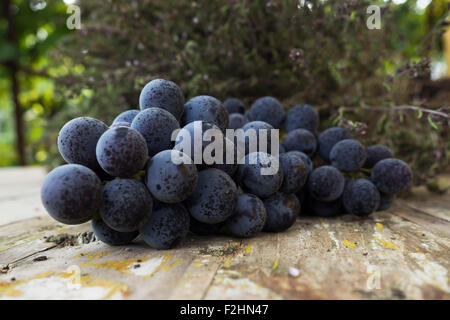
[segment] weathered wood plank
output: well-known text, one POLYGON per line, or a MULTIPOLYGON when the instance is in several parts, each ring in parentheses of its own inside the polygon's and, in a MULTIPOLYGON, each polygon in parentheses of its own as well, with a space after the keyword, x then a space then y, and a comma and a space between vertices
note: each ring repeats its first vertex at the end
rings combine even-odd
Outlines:
POLYGON ((89 242, 89 224, 77 226, 64 226, 45 216, 0 226, 0 267, 10 267, 0 274, 0 299, 194 299, 450 299, 449 273, 450 223, 447 218, 449 195, 440 196, 428 194, 425 198, 419 191, 420 196, 406 200, 402 199, 387 212, 378 212, 365 219, 347 215, 332 219, 301 216, 292 228, 280 234, 262 233, 251 239, 234 239, 222 236, 208 237, 189 236, 175 249, 158 251, 148 247, 139 239, 129 246, 110 247, 97 241, 89 242))

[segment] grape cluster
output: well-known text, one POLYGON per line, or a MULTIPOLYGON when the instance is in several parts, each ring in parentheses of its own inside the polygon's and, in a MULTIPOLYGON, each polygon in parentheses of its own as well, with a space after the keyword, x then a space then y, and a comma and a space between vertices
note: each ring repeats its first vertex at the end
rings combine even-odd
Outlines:
POLYGON ((169 249, 179 243, 188 232, 206 236, 222 233, 237 237, 251 237, 261 232, 281 232, 292 226, 300 213, 326 217, 347 213, 362 216, 390 208, 396 194, 407 188, 412 179, 412 172, 406 163, 393 157, 392 150, 382 145, 365 147, 344 128, 334 127, 318 133, 319 115, 314 108, 306 104, 298 105, 285 112, 283 105, 274 97, 264 97, 256 100, 248 111, 241 100, 234 98, 227 99, 224 103, 211 96, 197 96, 185 102, 181 89, 171 81, 157 79, 148 83, 142 90, 139 98, 140 110, 128 110, 118 115, 110 126, 96 119, 85 117, 76 118, 63 125, 58 137, 58 149, 66 164, 52 170, 45 179, 41 191, 42 204, 53 218, 64 224, 80 224, 89 221, 97 238, 110 245, 126 245, 140 235, 149 246, 158 249, 169 249), (252 148, 247 137, 241 141, 243 152, 238 160, 236 136, 233 141, 224 136, 205 139, 203 135, 210 128, 225 133, 226 129, 256 130, 256 141, 267 139, 267 148, 252 148), (225 152, 221 163, 195 157, 196 152, 202 155, 210 149, 213 143, 223 142, 225 152), (271 150, 270 129, 285 128, 286 134, 278 150, 271 150), (226 162, 225 153, 234 149, 234 163, 226 162), (263 169, 278 168, 271 174, 263 174, 263 169), (197 128, 201 130, 200 145, 196 141, 197 128), (183 161, 173 162, 175 156, 183 161), (269 130, 269 134, 263 135, 263 130, 269 130))

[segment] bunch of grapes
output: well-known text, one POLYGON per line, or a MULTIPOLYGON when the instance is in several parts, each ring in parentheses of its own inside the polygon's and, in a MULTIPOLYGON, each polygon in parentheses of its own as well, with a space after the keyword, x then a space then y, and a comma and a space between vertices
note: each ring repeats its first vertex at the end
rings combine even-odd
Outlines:
MULTIPOLYGON (((232 98, 222 102, 212 96, 197 96, 185 103, 181 89, 171 81, 157 79, 148 83, 141 92, 139 100, 140 110, 129 110, 119 114, 110 126, 96 119, 83 117, 73 119, 63 126, 58 135, 58 149, 66 164, 52 170, 45 179, 41 191, 42 204, 54 219, 65 224, 80 224, 90 221, 96 238, 110 245, 125 245, 140 235, 149 246, 159 249, 172 248, 184 238, 189 231, 199 235, 209 235, 224 233, 237 237, 251 237, 260 232, 281 232, 292 226, 300 213, 321 216, 334 216, 345 213, 366 216, 373 212, 388 209, 397 193, 407 188, 412 178, 411 170, 402 160, 394 159, 391 149, 379 145, 364 147, 345 129, 338 127, 328 129, 319 134, 317 130, 319 122, 318 114, 310 105, 297 105, 285 113, 282 103, 272 97, 258 98, 247 112, 241 100, 232 98), (270 135, 262 135, 261 130, 285 129, 287 134, 278 150, 252 150, 245 139, 243 157, 232 162, 194 162, 196 122, 200 124, 203 133, 210 128, 224 132, 228 129, 256 130, 258 141, 267 137, 270 148, 270 135), (275 164, 279 169, 272 174, 263 174, 261 170, 275 164), (190 138, 182 135, 182 131, 191 133, 190 138), (190 149, 189 155, 185 153, 184 144, 190 149), (174 163, 174 156, 184 160, 174 163)), ((204 151, 213 143, 211 139, 201 139, 200 152, 204 151)), ((237 142, 223 137, 223 144, 236 150, 237 142)))

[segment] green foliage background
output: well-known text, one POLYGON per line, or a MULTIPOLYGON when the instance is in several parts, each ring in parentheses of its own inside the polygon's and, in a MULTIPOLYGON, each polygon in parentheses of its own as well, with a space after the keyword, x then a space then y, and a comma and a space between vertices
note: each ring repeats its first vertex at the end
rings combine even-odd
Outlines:
MULTIPOLYGON (((20 11, 24 21, 33 21, 34 32, 45 26, 51 26, 48 38, 54 39, 35 61, 23 61, 41 74, 30 78, 22 74, 27 122, 28 154, 32 162, 55 166, 63 161, 56 151, 56 139, 59 128, 67 121, 76 116, 93 116, 109 124, 120 111, 137 107, 140 89, 150 80, 161 77, 175 81, 180 85, 187 99, 200 94, 208 94, 223 100, 231 96, 240 98, 249 106, 258 96, 271 95, 281 100, 287 108, 299 103, 310 103, 320 109, 321 129, 337 124, 349 126, 365 144, 382 143, 393 148, 399 157, 409 162, 415 169, 417 183, 427 181, 438 172, 448 169, 449 157, 448 120, 429 116, 426 109, 435 110, 448 106, 448 91, 428 98, 419 89, 421 82, 430 79, 429 60, 442 61, 441 24, 434 26, 448 14, 447 0, 435 0, 424 10, 418 10, 413 0, 397 5, 385 1, 351 0, 306 1, 278 0, 267 1, 207 0, 189 1, 181 0, 105 1, 84 1, 80 2, 82 29, 57 33, 57 24, 68 17, 63 1, 49 1, 44 9, 31 12, 20 11), (367 7, 374 4, 381 6, 382 29, 370 30, 366 27, 367 7), (391 107, 402 105, 418 106, 418 110, 384 111, 360 108, 362 103, 372 106, 391 107)), ((16 164, 13 142, 10 99, 7 92, 8 80, 2 77, 0 84, 0 139, 1 165, 16 164)), ((19 6, 28 6, 30 1, 15 0, 19 6)))

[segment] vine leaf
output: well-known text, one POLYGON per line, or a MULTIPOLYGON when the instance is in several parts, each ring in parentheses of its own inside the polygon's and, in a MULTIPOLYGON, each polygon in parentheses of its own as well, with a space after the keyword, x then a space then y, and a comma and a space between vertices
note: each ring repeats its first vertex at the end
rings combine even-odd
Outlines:
POLYGON ((422 118, 423 114, 423 112, 421 108, 418 108, 418 114, 417 118, 420 119, 422 118))
POLYGON ((438 130, 438 127, 437 126, 432 119, 431 115, 430 115, 426 118, 428 118, 428 121, 432 128, 436 130, 438 130))

